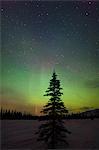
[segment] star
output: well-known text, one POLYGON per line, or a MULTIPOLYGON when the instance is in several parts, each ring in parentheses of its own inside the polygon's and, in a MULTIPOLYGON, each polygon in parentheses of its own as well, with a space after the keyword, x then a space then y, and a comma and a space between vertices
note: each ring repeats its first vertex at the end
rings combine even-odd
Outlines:
POLYGON ((24 27, 28 25, 26 24, 25 22, 23 25, 24 27))
POLYGON ((3 10, 5 9, 1 8, 1 12, 5 11, 3 10))
POLYGON ((39 38, 42 39, 42 36, 40 34, 39 38))
POLYGON ((39 8, 39 4, 37 4, 36 7, 39 8))
POLYGON ((86 28, 88 26, 86 22, 84 25, 86 28))
POLYGON ((10 70, 8 68, 7 73, 10 73, 10 70))
POLYGON ((56 57, 58 57, 58 54, 56 54, 56 57))
POLYGON ((31 48, 30 46, 30 50, 33 50, 32 46, 31 48))
POLYGON ((35 38, 32 38, 32 41, 35 41, 35 38))
POLYGON ((37 15, 39 16, 37 17, 41 17, 41 13, 37 15))
POLYGON ((47 16, 50 14, 47 12, 46 15, 47 16))
POLYGON ((73 50, 70 52, 73 54, 75 54, 75 51, 73 50))
POLYGON ((90 5, 93 3, 90 1, 87 3, 90 5))
POLYGON ((57 11, 58 7, 58 6, 56 6, 55 8, 57 11))
POLYGON ((26 1, 25 4, 26 7, 28 5, 26 1))
POLYGON ((74 8, 77 10, 80 8, 77 6, 74 8))
POLYGON ((90 14, 87 12, 85 12, 85 15, 88 16, 90 14))
POLYGON ((98 41, 96 41, 96 45, 98 45, 99 43, 98 41))

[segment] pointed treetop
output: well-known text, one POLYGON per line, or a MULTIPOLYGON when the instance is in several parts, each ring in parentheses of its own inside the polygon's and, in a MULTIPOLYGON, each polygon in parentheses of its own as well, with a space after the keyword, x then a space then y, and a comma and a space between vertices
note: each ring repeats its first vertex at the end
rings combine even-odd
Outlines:
POLYGON ((53 75, 55 73, 56 75, 55 71, 55 67, 53 70, 53 75))
POLYGON ((55 68, 53 70, 53 74, 55 74, 57 76, 55 68))
POLYGON ((56 78, 57 75, 55 71, 55 69, 53 69, 53 76, 55 76, 56 78))

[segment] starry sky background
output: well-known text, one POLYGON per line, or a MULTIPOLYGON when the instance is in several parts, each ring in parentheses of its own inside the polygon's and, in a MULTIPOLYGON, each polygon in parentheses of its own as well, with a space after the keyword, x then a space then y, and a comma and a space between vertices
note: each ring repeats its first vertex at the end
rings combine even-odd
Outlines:
POLYGON ((49 1, 7 1, 3 2, 2 0, 1 13, 1 46, 2 50, 1 55, 1 63, 2 67, 1 72, 1 88, 0 92, 1 96, 1 105, 6 108, 15 109, 23 111, 28 111, 39 115, 40 108, 47 102, 48 98, 43 96, 45 92, 49 85, 49 81, 51 78, 54 69, 55 69, 59 79, 61 80, 61 86, 62 86, 64 95, 62 97, 67 107, 70 111, 77 111, 75 110, 83 111, 89 109, 95 108, 99 108, 99 2, 91 1, 49 1))

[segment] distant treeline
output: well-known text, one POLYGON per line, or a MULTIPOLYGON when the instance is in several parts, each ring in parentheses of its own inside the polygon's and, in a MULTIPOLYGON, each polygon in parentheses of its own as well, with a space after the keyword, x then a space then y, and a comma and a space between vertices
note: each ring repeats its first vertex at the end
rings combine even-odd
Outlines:
POLYGON ((20 120, 21 119, 25 120, 26 119, 27 120, 38 119, 38 116, 33 115, 25 112, 24 113, 16 111, 17 110, 9 110, 5 109, 7 110, 1 108, 0 115, 0 119, 3 119, 1 120, 6 119, 10 119, 8 120, 12 119, 11 120, 17 119, 20 120))
POLYGON ((93 113, 87 114, 86 112, 84 113, 79 113, 73 114, 73 113, 65 116, 66 119, 92 119, 92 120, 96 118, 99 118, 99 114, 91 114, 93 113))
MULTIPOLYGON (((63 116, 64 121, 66 118, 66 120, 75 119, 91 119, 92 120, 96 118, 99 118, 99 115, 91 115, 93 114, 88 115, 83 113, 78 113, 74 114, 70 114, 63 116)), ((50 118, 50 117, 46 115, 47 116, 39 116, 39 120, 49 120, 50 118)))
MULTIPOLYGON (((67 120, 72 119, 91 119, 92 120, 96 118, 99 118, 99 109, 93 109, 95 110, 84 111, 86 112, 74 113, 68 114, 63 116, 63 119, 69 119, 67 120)), ((39 119, 42 120, 46 120, 50 119, 50 117, 46 115, 47 116, 40 116, 39 119)))
MULTIPOLYGON (((39 116, 33 115, 29 113, 24 112, 24 113, 16 111, 17 110, 9 110, 5 109, 7 110, 1 108, 0 115, 0 119, 5 120, 3 119, 7 119, 11 120, 9 119, 13 120, 17 120, 15 119, 19 120, 23 119, 24 120, 37 120, 35 119, 44 120, 48 120, 50 119, 49 116, 45 115, 47 116, 39 116)), ((81 113, 77 113, 73 114, 75 113, 65 115, 64 114, 63 119, 92 119, 92 120, 96 118, 99 118, 99 109, 95 109, 97 110, 83 112, 81 113)))

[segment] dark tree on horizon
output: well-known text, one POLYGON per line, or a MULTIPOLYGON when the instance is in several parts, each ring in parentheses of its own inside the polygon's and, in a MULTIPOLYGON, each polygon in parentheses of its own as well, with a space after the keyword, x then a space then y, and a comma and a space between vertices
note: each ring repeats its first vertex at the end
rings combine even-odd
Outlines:
POLYGON ((4 110, 1 106, 0 115, 0 119, 3 120, 7 120, 5 119, 10 120, 33 120, 38 119, 38 116, 35 116, 29 113, 24 113, 26 112, 22 113, 24 112, 19 112, 15 110, 5 109, 4 110))
POLYGON ((67 138, 67 134, 68 134, 72 133, 70 132, 66 129, 64 125, 64 121, 63 119, 66 114, 68 111, 65 106, 63 101, 62 101, 60 97, 64 94, 61 92, 62 88, 60 86, 60 80, 57 79, 57 74, 56 76, 55 70, 52 76, 52 79, 50 80, 50 84, 46 93, 44 96, 49 96, 50 98, 45 106, 43 106, 43 108, 41 112, 46 116, 47 116, 48 120, 45 123, 41 124, 37 133, 38 134, 39 134, 38 140, 40 141, 44 141, 47 144, 48 148, 52 148, 53 149, 58 148, 59 145, 64 145, 68 146, 67 138))

